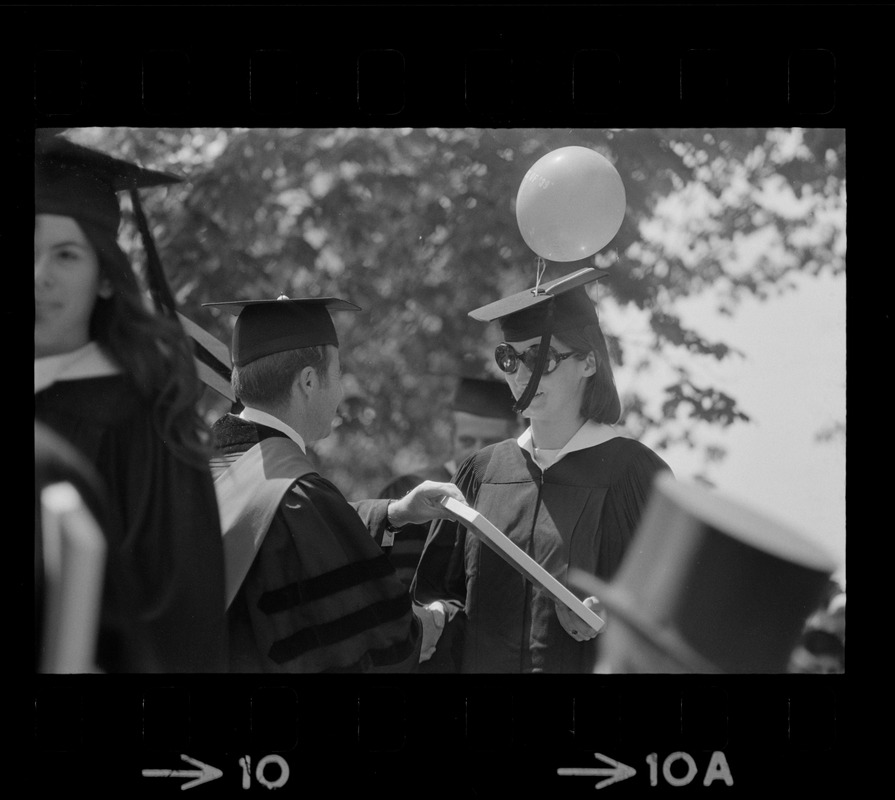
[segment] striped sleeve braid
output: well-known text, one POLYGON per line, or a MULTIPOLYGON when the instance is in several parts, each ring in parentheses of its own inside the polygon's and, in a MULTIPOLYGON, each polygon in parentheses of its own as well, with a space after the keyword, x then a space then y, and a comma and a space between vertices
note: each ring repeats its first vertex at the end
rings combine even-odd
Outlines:
POLYGON ((315 474, 302 478, 287 492, 241 590, 264 671, 297 673, 348 670, 396 664, 410 658, 420 642, 408 592, 354 509, 331 483, 315 474))

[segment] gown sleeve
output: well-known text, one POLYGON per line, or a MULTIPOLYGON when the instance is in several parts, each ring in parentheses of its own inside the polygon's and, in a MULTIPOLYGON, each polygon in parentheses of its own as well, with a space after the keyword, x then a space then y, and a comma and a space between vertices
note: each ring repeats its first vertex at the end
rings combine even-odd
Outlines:
MULTIPOLYGON (((43 540, 44 526, 42 502, 43 490, 55 483, 66 482, 73 486, 104 535, 108 540, 108 523, 106 518, 108 503, 105 488, 100 477, 95 470, 72 445, 45 425, 35 420, 34 426, 35 452, 35 569, 34 577, 35 610, 35 671, 40 671, 45 648, 49 643, 44 617, 48 590, 43 540)), ((93 658, 98 656, 110 645, 117 648, 120 632, 111 628, 109 618, 104 615, 99 622, 97 648, 93 658)))
MULTIPOLYGON (((467 529, 461 524, 449 519, 440 519, 432 523, 411 587, 414 602, 425 605, 439 600, 444 605, 446 617, 445 625, 431 660, 421 663, 418 669, 422 673, 456 673, 460 671, 466 626, 465 608, 466 598, 465 552, 467 529)), ((481 454, 475 454, 461 464, 451 481, 459 488, 470 505, 474 504, 480 484, 477 469, 477 459, 481 454)))
POLYGON ((212 479, 207 467, 186 463, 168 449, 148 421, 130 426, 126 436, 109 436, 100 455, 118 518, 114 526, 119 567, 112 578, 121 609, 128 609, 136 634, 133 638, 138 671, 152 672, 220 672, 226 670, 227 637, 224 604, 224 573, 220 523, 212 479))
POLYGON ((387 523, 387 510, 390 500, 384 499, 368 499, 353 502, 349 504, 359 516, 366 527, 370 535, 377 544, 381 546, 387 523))
POLYGON ((601 521, 602 535, 599 539, 599 551, 596 558, 598 578, 610 580, 618 568, 636 531, 652 490, 653 481, 660 471, 670 471, 669 467, 659 456, 646 446, 632 440, 630 446, 626 448, 610 484, 601 521))
MULTIPOLYGON (((415 603, 427 604, 439 600, 449 606, 447 617, 451 618, 464 607, 466 598, 465 545, 467 530, 462 524, 450 519, 440 519, 432 523, 411 588, 415 603)), ((481 483, 477 466, 477 453, 461 464, 452 480, 464 495, 468 504, 473 505, 481 483)))

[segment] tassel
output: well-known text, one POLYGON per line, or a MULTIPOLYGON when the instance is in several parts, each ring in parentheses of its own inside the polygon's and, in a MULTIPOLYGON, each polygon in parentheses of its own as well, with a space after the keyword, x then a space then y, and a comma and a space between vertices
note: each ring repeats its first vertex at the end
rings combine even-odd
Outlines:
POLYGON ((175 303, 173 295, 167 281, 147 220, 140 201, 137 189, 130 189, 130 195, 137 226, 142 236, 147 262, 147 274, 149 290, 156 308, 162 315, 175 318, 175 303))
POLYGON ((537 390, 549 353, 554 322, 554 302, 552 298, 549 302, 542 336, 535 364, 531 372, 530 379, 522 396, 518 399, 513 408, 516 413, 520 413, 527 408, 537 390))

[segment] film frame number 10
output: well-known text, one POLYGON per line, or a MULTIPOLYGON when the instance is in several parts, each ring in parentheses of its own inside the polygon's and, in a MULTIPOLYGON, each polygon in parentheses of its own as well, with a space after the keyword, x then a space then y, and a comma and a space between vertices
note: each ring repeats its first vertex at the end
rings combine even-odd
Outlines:
MULTIPOLYGON (((265 756, 258 760, 254 773, 257 782, 269 789, 275 789, 283 787, 288 780, 290 773, 288 764, 281 756, 273 754, 265 756), (265 771, 270 766, 276 767, 278 771, 276 778, 272 779, 265 771)), ((251 781, 252 773, 250 756, 246 755, 238 759, 238 763, 242 769, 242 789, 251 789, 251 781)))

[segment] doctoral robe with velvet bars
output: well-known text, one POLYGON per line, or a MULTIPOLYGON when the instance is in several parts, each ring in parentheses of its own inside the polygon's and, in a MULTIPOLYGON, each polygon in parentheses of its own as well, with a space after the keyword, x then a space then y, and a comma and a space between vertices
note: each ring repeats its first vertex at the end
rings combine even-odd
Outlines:
MULTIPOLYGON (((409 593, 379 545, 386 524, 388 500, 372 500, 351 504, 333 484, 315 472, 297 479, 284 494, 255 558, 229 610, 230 671, 282 673, 412 671, 419 660, 420 627, 412 611, 409 593)), ((213 427, 215 449, 226 456, 245 452, 264 437, 285 436, 282 432, 226 414, 213 427)))

